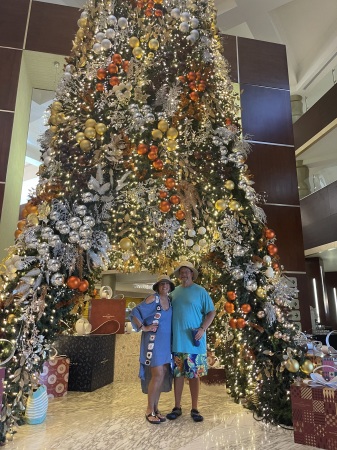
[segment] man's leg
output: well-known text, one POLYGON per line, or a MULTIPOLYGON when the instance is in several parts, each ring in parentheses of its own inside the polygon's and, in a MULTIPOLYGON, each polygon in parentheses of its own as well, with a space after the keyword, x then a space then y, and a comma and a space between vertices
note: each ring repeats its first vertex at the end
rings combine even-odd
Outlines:
POLYGON ((192 409, 198 410, 198 401, 200 385, 200 379, 198 376, 197 378, 193 378, 189 379, 189 385, 191 397, 192 405, 192 409))
POLYGON ((174 389, 175 403, 175 407, 180 408, 181 406, 181 401, 184 385, 184 376, 179 376, 181 377, 175 377, 174 380, 174 389))

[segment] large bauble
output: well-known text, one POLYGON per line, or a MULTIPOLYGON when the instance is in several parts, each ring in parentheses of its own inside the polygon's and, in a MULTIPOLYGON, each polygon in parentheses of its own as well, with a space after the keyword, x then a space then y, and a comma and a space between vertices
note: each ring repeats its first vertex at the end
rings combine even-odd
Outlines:
POLYGON ((306 359, 303 363, 300 368, 302 372, 303 372, 308 375, 313 372, 314 368, 312 361, 311 361, 308 359, 306 359))
POLYGON ((128 238, 122 238, 119 243, 120 246, 122 250, 126 251, 130 249, 132 246, 132 241, 128 238))
POLYGON ((67 286, 71 289, 77 289, 79 286, 81 280, 77 277, 76 276, 72 276, 68 278, 67 282, 67 286))
POLYGON ((292 358, 290 358, 286 361, 285 366, 285 368, 290 372, 295 373, 299 371, 300 367, 300 366, 297 360, 292 358))

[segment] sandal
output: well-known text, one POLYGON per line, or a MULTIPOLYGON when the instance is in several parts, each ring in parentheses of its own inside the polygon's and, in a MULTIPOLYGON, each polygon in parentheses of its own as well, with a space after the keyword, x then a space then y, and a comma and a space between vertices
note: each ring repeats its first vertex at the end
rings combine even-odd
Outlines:
POLYGON ((167 419, 172 420, 174 420, 182 414, 182 410, 181 407, 174 407, 171 413, 169 413, 166 415, 167 419))
POLYGON ((156 413, 155 414, 160 421, 161 422, 165 422, 166 420, 165 416, 163 416, 158 410, 154 412, 156 413))
POLYGON ((196 422, 200 422, 203 421, 203 417, 199 412, 198 410, 194 409, 191 410, 191 415, 192 419, 196 422))
POLYGON ((161 421, 156 415, 154 412, 152 412, 148 414, 145 414, 146 419, 149 423, 154 424, 160 424, 161 422, 161 421), (152 420, 149 418, 155 418, 158 420, 152 420))

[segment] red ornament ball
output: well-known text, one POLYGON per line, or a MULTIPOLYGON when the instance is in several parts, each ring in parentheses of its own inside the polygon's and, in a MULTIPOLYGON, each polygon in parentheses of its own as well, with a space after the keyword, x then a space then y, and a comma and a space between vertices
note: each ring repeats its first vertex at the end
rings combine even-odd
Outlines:
POLYGON ((104 90, 104 85, 101 83, 97 83, 96 86, 96 91, 99 92, 103 92, 104 90))
POLYGON ((237 329, 241 329, 245 328, 246 324, 247 324, 245 320, 243 318, 239 318, 238 320, 237 318, 237 322, 236 325, 237 329))
POLYGON ((112 60, 114 63, 120 65, 122 63, 122 59, 121 55, 116 53, 116 54, 113 55, 112 60))
POLYGON ((97 70, 97 78, 101 80, 105 79, 107 74, 106 75, 106 70, 102 68, 101 68, 97 70))
POLYGON ((266 229, 265 232, 265 237, 269 240, 274 238, 275 237, 275 233, 274 230, 270 229, 266 229))
POLYGON ((170 202, 173 204, 178 204, 180 203, 180 199, 179 196, 176 195, 172 195, 170 198, 170 202))
POLYGON ((236 295, 235 291, 228 291, 227 294, 226 294, 229 301, 234 301, 236 299, 236 295))
POLYGON ((110 74, 114 74, 118 73, 118 66, 114 63, 110 63, 108 66, 108 71, 110 74))
POLYGON ((164 200, 160 202, 159 207, 160 211, 164 213, 166 213, 170 211, 171 207, 169 202, 165 200, 164 200))
POLYGON ((235 310, 234 304, 230 302, 226 302, 224 306, 226 312, 230 314, 232 314, 235 310))
POLYGON ((78 289, 82 293, 87 291, 89 287, 89 282, 86 280, 81 280, 79 284, 78 289))
POLYGON ((142 143, 137 146, 137 153, 140 155, 145 155, 148 151, 148 146, 146 144, 142 143))
POLYGON ((120 82, 118 77, 111 77, 109 81, 109 84, 112 86, 119 85, 120 82))
POLYGON ((167 178, 165 182, 165 186, 169 189, 173 189, 175 186, 175 182, 174 178, 167 178))
POLYGON ((274 256, 278 252, 278 248, 273 244, 269 244, 267 247, 267 250, 270 256, 274 256))
POLYGON ((71 289, 78 289, 79 286, 81 281, 78 277, 74 276, 72 276, 68 278, 67 282, 67 286, 71 289))
POLYGON ((177 220, 183 220, 185 218, 185 214, 184 211, 180 210, 178 210, 175 215, 177 220))
POLYGON ((244 314, 248 314, 251 310, 251 306, 248 304, 242 304, 240 308, 241 308, 241 309, 244 314))
POLYGON ((159 198, 163 199, 167 197, 168 195, 169 194, 165 191, 161 191, 163 190, 159 191, 158 196, 159 194, 159 198))
POLYGON ((157 170, 163 170, 163 166, 164 164, 162 160, 158 159, 153 162, 153 167, 157 170))
POLYGON ((233 318, 232 317, 229 321, 229 325, 232 329, 236 329, 237 327, 237 319, 233 318))
POLYGON ((154 152, 150 151, 147 156, 151 161, 155 161, 158 157, 158 156, 157 152, 154 152))

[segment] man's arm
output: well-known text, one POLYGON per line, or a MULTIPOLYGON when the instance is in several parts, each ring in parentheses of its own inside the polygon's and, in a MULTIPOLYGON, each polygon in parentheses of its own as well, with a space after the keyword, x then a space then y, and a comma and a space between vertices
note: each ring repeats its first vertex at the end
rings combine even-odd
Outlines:
POLYGON ((201 339, 201 338, 211 324, 216 314, 216 312, 217 311, 213 310, 211 311, 205 315, 203 322, 199 328, 197 333, 196 334, 196 339, 201 339))

